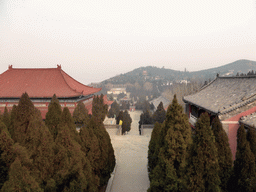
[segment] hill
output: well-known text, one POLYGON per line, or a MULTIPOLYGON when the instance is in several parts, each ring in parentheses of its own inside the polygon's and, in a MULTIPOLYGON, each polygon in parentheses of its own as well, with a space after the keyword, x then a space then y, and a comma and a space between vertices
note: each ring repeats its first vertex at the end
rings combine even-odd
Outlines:
POLYGON ((214 79, 217 73, 221 76, 234 76, 238 73, 243 73, 245 74, 252 70, 256 71, 256 62, 248 60, 239 60, 232 63, 227 64, 219 67, 193 72, 180 71, 169 69, 150 66, 137 68, 132 71, 113 77, 102 82, 101 84, 105 84, 109 83, 114 84, 125 84, 129 83, 133 84, 136 82, 145 81, 145 80, 150 82, 153 81, 158 81, 160 80, 165 81, 169 81, 192 80, 200 80, 204 81, 205 80, 214 79))

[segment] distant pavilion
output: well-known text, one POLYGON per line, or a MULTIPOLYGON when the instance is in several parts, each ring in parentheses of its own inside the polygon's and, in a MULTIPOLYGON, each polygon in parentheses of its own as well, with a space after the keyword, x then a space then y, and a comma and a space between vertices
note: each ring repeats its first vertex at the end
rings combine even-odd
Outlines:
MULTIPOLYGON (((18 105, 19 100, 22 94, 26 92, 29 96, 35 107, 41 111, 42 118, 45 119, 45 116, 48 110, 48 106, 54 94, 56 95, 59 100, 60 104, 62 108, 68 107, 72 114, 79 101, 83 102, 90 113, 92 112, 92 101, 95 94, 99 92, 102 88, 94 88, 83 84, 77 81, 71 77, 61 69, 61 65, 57 65, 57 68, 13 68, 11 64, 7 71, 6 71, 0 75, 0 111, 3 113, 5 106, 8 110, 12 110, 13 105, 18 105)), ((106 95, 104 98, 104 102, 109 105, 112 103, 107 100, 106 95)))

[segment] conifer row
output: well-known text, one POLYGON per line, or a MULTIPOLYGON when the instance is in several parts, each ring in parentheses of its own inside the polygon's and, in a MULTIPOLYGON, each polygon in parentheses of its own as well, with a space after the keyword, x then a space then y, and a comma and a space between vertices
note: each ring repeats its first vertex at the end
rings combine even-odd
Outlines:
POLYGON ((6 108, 0 120, 0 191, 47 191, 51 192, 58 191, 98 191, 100 187, 106 185, 115 165, 115 158, 113 149, 109 136, 104 127, 103 123, 104 117, 107 112, 107 107, 103 102, 103 96, 93 98, 93 115, 89 117, 88 112, 82 102, 78 104, 72 116, 68 108, 62 109, 56 96, 54 95, 48 107, 45 122, 43 121, 39 110, 35 108, 26 92, 21 97, 17 106, 14 105, 10 113, 6 108), (76 126, 80 126, 80 132, 76 131, 76 126))
POLYGON ((150 184, 149 192, 172 191, 187 191, 196 192, 211 191, 215 192, 222 191, 255 191, 255 170, 254 166, 255 160, 253 154, 255 151, 256 133, 251 130, 248 131, 247 138, 249 142, 247 142, 245 132, 243 126, 238 130, 238 143, 236 159, 233 167, 232 154, 229 145, 228 137, 226 133, 223 129, 220 121, 217 116, 210 125, 210 119, 208 113, 203 113, 197 121, 195 126, 192 130, 187 117, 183 112, 181 105, 179 105, 175 95, 172 103, 168 108, 165 121, 162 123, 156 123, 152 132, 148 153, 148 168, 150 184))

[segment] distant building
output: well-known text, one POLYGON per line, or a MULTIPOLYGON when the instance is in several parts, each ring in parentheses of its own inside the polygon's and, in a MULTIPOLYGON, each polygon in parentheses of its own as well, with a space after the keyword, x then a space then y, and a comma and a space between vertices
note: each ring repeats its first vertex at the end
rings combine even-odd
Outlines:
MULTIPOLYGON (((92 102, 94 94, 100 91, 102 88, 95 88, 84 85, 71 77, 66 73, 62 70, 60 65, 57 65, 57 68, 34 68, 30 69, 26 68, 13 68, 11 64, 8 70, 0 75, 0 111, 3 112, 5 107, 10 110, 14 105, 18 105, 19 100, 22 94, 26 92, 29 96, 35 107, 41 111, 42 118, 45 119, 45 116, 48 110, 48 106, 54 94, 56 95, 59 100, 60 104, 62 108, 68 107, 72 114, 78 102, 81 101, 83 102, 90 113, 92 108, 92 102)), ((105 103, 109 104, 105 96, 105 103)))
POLYGON ((207 112, 210 116, 211 123, 214 118, 218 116, 222 123, 224 129, 228 135, 230 145, 233 156, 233 159, 235 159, 236 147, 236 139, 237 131, 241 123, 245 124, 248 127, 254 127, 256 124, 256 114, 255 116, 256 108, 256 76, 230 77, 218 77, 217 75, 216 79, 211 82, 205 86, 198 92, 192 95, 186 96, 182 99, 186 104, 186 111, 188 115, 189 119, 191 125, 194 126, 197 120, 203 112, 207 112))
POLYGON ((111 91, 107 91, 107 95, 108 94, 118 95, 122 93, 127 94, 126 92, 126 88, 113 88, 111 89, 109 90, 111 91))
POLYGON ((163 106, 166 111, 169 105, 170 105, 171 101, 166 98, 162 96, 157 97, 159 98, 154 99, 148 103, 155 105, 154 106, 154 110, 156 110, 161 101, 163 104, 163 106))

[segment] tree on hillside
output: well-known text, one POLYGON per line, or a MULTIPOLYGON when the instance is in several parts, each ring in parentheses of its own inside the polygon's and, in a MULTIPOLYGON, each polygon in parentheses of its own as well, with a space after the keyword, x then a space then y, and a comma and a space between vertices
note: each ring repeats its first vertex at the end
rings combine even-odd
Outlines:
POLYGON ((55 94, 54 94, 52 99, 48 107, 48 113, 47 111, 46 116, 45 123, 52 135, 54 139, 55 140, 57 136, 58 132, 57 127, 59 124, 61 120, 61 116, 62 110, 58 100, 55 94))
POLYGON ((83 102, 78 102, 78 103, 73 113, 73 118, 75 123, 80 126, 85 125, 89 122, 89 118, 88 111, 85 107, 85 106, 83 102))
POLYGON ((188 160, 190 149, 192 143, 191 130, 188 120, 187 116, 183 113, 183 109, 178 103, 175 95, 173 99, 172 103, 169 107, 167 112, 166 119, 161 130, 159 137, 160 150, 159 150, 157 166, 153 170, 152 174, 150 174, 151 180, 149 191, 184 191, 186 188, 186 182, 185 178, 186 170, 188 164, 188 160), (162 133, 166 131, 166 134, 162 133))
POLYGON ((233 161, 232 158, 232 153, 229 144, 228 136, 227 135, 223 128, 221 123, 218 117, 216 117, 213 122, 212 124, 212 128, 214 136, 215 136, 215 143, 217 150, 217 154, 219 166, 219 177, 221 181, 220 187, 223 192, 228 191, 228 181, 231 175, 233 161))
POLYGON ((118 116, 120 111, 120 109, 119 105, 115 100, 112 104, 110 109, 108 113, 108 118, 113 118, 118 116))
POLYGON ((208 113, 203 113, 197 121, 195 128, 195 136, 194 136, 190 160, 189 164, 189 168, 187 176, 188 176, 188 191, 221 191, 220 186, 219 188, 220 183, 219 172, 218 155, 214 137, 212 130, 210 126, 210 119, 208 113))
POLYGON ((163 106, 163 104, 161 101, 158 106, 156 111, 154 112, 153 117, 154 122, 163 123, 166 117, 166 112, 163 106))
POLYGON ((255 187, 255 159, 253 154, 251 151, 249 143, 246 139, 246 134, 243 123, 239 128, 237 132, 237 146, 236 159, 234 162, 234 177, 231 186, 233 186, 233 191, 253 191, 255 187))

